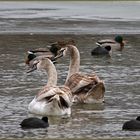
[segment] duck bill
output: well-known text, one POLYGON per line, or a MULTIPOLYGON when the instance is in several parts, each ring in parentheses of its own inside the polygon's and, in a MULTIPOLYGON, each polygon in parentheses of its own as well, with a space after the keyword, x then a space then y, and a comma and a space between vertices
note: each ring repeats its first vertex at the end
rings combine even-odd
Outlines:
POLYGON ((128 40, 123 40, 123 44, 126 45, 128 42, 128 40))

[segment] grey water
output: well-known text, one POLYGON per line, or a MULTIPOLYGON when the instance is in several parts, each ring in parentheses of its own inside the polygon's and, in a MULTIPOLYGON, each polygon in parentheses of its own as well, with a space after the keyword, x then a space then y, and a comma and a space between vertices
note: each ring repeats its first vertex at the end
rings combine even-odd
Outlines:
MULTIPOLYGON (((112 58, 95 56, 91 56, 90 52, 95 47, 95 41, 102 37, 112 38, 112 35, 104 35, 100 36, 96 35, 77 35, 79 36, 71 35, 0 35, 0 99, 0 138, 71 138, 108 138, 112 137, 119 138, 136 138, 140 136, 140 131, 133 132, 127 131, 122 131, 122 126, 125 121, 136 118, 136 116, 140 115, 140 108, 139 110, 140 102, 140 74, 140 51, 139 46, 140 40, 140 36, 134 35, 128 35, 123 37, 127 40, 129 40, 123 52, 114 52, 112 58), (38 71, 28 74, 26 73, 27 67, 24 62, 25 62, 26 54, 27 50, 43 47, 53 41, 55 41, 60 38, 72 38, 76 40, 78 49, 79 49, 81 57, 81 64, 80 71, 87 73, 96 72, 99 77, 104 80, 106 89, 105 96, 105 104, 90 104, 92 105, 81 104, 72 106, 72 114, 70 118, 53 117, 49 117, 50 126, 48 129, 26 130, 21 129, 19 124, 24 119, 30 116, 27 109, 28 105, 37 93, 41 87, 47 83, 47 73, 38 71)), ((56 65, 58 73, 58 85, 64 84, 68 69, 69 61, 69 57, 60 59, 56 65)))
MULTIPOLYGON (((69 138, 73 139, 80 138, 84 139, 89 138, 95 139, 100 138, 140 138, 140 131, 122 131, 122 126, 125 121, 136 118, 140 113, 140 85, 140 50, 139 46, 140 42, 140 21, 139 12, 140 2, 66 2, 0 2, 0 138, 8 139, 11 138, 19 138, 23 139, 28 138, 40 139, 63 138, 69 138), (75 40, 81 56, 80 72, 90 73, 95 71, 97 74, 105 83, 106 90, 105 95, 105 103, 101 104, 93 104, 89 105, 85 104, 76 104, 72 106, 72 114, 70 118, 56 117, 49 117, 50 126, 46 129, 39 129, 23 130, 19 125, 22 120, 30 116, 28 109, 28 105, 43 85, 44 86, 47 82, 47 76, 45 72, 38 71, 28 74, 26 72, 28 68, 25 64, 26 52, 31 49, 35 49, 41 47, 45 47, 52 42, 62 39, 67 39, 71 38, 75 40), (110 38, 114 38, 115 34, 119 34, 121 33, 126 41, 125 49, 121 52, 114 52, 111 58, 107 57, 91 56, 91 50, 96 47, 95 42, 99 39, 110 38)), ((64 84, 68 69, 69 61, 69 57, 60 59, 56 65, 58 73, 58 85, 64 84)))
POLYGON ((104 2, 80 1, 76 2, 71 1, 67 2, 63 1, 54 2, 48 1, 50 2, 40 2, 42 1, 34 2, 6 2, 2 1, 4 2, 0 2, 0 33, 39 33, 43 34, 44 33, 53 33, 57 34, 60 33, 67 33, 76 34, 80 33, 87 34, 105 34, 109 33, 132 34, 140 33, 140 15, 139 17, 140 9, 140 1, 118 2, 113 1, 111 2, 104 2))

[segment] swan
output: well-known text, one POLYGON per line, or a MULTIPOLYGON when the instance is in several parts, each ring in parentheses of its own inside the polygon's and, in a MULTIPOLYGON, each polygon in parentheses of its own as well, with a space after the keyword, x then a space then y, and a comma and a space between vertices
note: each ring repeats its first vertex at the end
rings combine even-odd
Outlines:
MULTIPOLYGON (((29 104, 28 107, 29 112, 33 114, 44 116, 51 115, 68 115, 68 117, 71 113, 72 98, 72 94, 69 88, 70 87, 64 86, 66 85, 58 86, 57 85, 57 72, 55 67, 52 61, 48 58, 42 58, 38 60, 35 60, 33 66, 35 67, 36 65, 36 69, 40 69, 45 69, 48 75, 48 80, 47 85, 43 87, 40 91, 29 104)), ((28 72, 35 70, 35 68, 32 68, 34 69, 28 72)))
POLYGON ((128 130, 135 131, 139 130, 140 132, 140 116, 138 116, 135 120, 131 120, 124 123, 122 127, 123 130, 128 130))
MULTIPOLYGON (((100 103, 104 102, 104 95, 105 89, 104 82, 101 80, 99 78, 95 73, 91 74, 84 74, 79 72, 80 64, 80 55, 79 51, 72 41, 65 42, 63 41, 58 41, 59 46, 63 49, 63 54, 65 55, 68 51, 70 55, 70 62, 68 74, 65 83, 65 85, 70 88, 73 96, 73 102, 88 103, 100 103)), ((62 51, 61 52, 62 54, 62 51)))
MULTIPOLYGON (((98 54, 102 54, 102 50, 103 52, 102 48, 103 48, 109 52, 110 52, 111 49, 112 51, 115 50, 122 51, 124 48, 125 41, 124 41, 122 36, 118 35, 113 39, 108 39, 100 40, 96 42, 96 46, 97 45, 99 46, 91 51, 92 56, 93 55, 96 55, 97 54, 96 50, 98 49, 96 48, 99 48, 98 53, 98 54), (106 47, 109 46, 111 47, 106 47)), ((105 52, 104 54, 106 54, 105 52)))
POLYGON ((27 118, 23 120, 20 124, 21 128, 25 129, 40 128, 44 128, 49 127, 48 118, 49 117, 42 117, 42 119, 41 119, 34 117, 29 117, 31 118, 27 118))

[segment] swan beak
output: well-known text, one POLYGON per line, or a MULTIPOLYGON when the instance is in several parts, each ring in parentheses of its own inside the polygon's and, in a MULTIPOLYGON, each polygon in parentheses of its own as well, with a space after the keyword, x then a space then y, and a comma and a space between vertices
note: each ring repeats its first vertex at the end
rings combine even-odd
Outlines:
POLYGON ((33 71, 37 70, 37 64, 35 64, 31 67, 32 68, 28 70, 27 73, 33 72, 33 71))
POLYGON ((58 55, 54 57, 54 60, 58 60, 56 59, 60 58, 64 56, 64 53, 65 49, 63 47, 58 53, 58 55))

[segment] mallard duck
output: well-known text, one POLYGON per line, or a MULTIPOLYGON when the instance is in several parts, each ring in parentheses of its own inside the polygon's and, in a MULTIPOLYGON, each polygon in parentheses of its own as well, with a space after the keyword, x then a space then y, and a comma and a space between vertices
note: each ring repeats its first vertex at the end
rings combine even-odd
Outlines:
POLYGON ((27 118, 23 120, 20 124, 21 128, 26 129, 40 128, 44 128, 49 127, 48 118, 49 117, 42 117, 42 119, 40 119, 36 117, 29 117, 31 118, 27 118))
POLYGON ((96 42, 97 43, 95 44, 99 46, 97 47, 91 51, 92 56, 93 55, 106 54, 110 54, 112 50, 113 51, 116 50, 121 51, 125 48, 124 47, 125 42, 123 41, 123 37, 119 35, 117 35, 114 39, 110 39, 98 40, 100 41, 96 42))
POLYGON ((91 74, 83 74, 79 72, 80 62, 80 55, 79 51, 75 45, 72 45, 75 43, 70 43, 73 41, 63 42, 64 41, 60 42, 60 40, 58 43, 60 47, 64 50, 63 54, 67 52, 69 52, 70 56, 70 61, 69 70, 65 83, 66 86, 69 87, 72 92, 74 100, 74 102, 89 103, 102 103, 104 100, 104 96, 105 88, 104 83, 95 73, 91 74))
POLYGON ((60 48, 59 47, 57 43, 52 43, 52 44, 48 46, 45 48, 40 48, 32 50, 27 51, 27 56, 25 62, 27 65, 30 65, 30 62, 31 64, 33 59, 39 57, 37 58, 43 57, 41 58, 46 57, 52 59, 56 56, 60 48))
POLYGON ((138 116, 135 120, 131 120, 124 123, 122 127, 123 130, 139 131, 138 130, 140 131, 140 116, 138 116))
POLYGON ((71 90, 66 86, 65 85, 61 86, 57 86, 57 72, 55 67, 52 61, 48 58, 41 58, 41 59, 34 61, 34 65, 33 70, 35 70, 34 66, 35 67, 36 65, 36 69, 45 69, 47 73, 48 77, 48 81, 46 86, 43 87, 40 91, 30 103, 28 107, 30 113, 43 116, 52 115, 69 115, 71 114, 72 96, 71 90))

